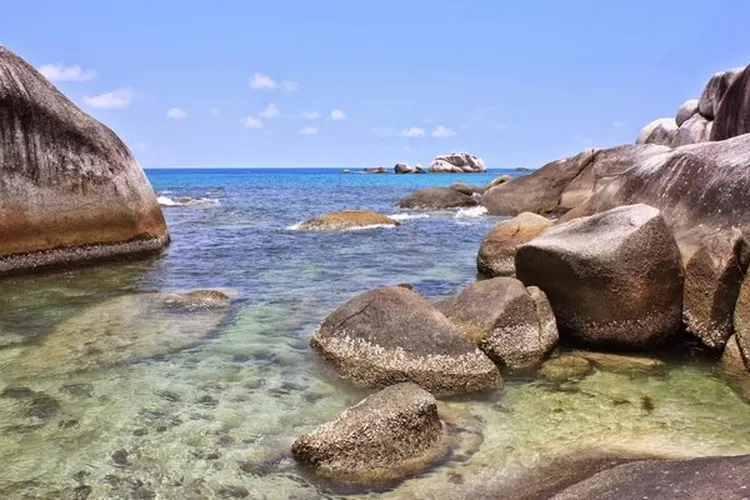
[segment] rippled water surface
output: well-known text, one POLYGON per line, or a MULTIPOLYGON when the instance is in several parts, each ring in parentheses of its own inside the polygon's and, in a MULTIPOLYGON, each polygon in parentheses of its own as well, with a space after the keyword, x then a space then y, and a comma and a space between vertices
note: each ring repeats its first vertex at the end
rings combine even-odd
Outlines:
MULTIPOLYGON (((455 176, 344 175, 336 172, 160 170, 148 174, 162 200, 174 242, 161 258, 0 281, 0 460, 0 498, 217 498, 316 498, 351 493, 367 496, 377 493, 336 491, 297 469, 287 450, 297 436, 334 417, 367 394, 341 381, 308 348, 308 338, 328 312, 358 292, 381 285, 409 282, 430 299, 448 295, 475 280, 475 255, 482 237, 497 220, 472 211, 430 212, 428 217, 401 212, 402 227, 331 233, 291 231, 293 224, 325 211, 361 208, 396 214, 394 202, 416 188, 459 181, 483 185, 498 174, 455 176), (234 298, 229 311, 173 312, 153 306, 158 293, 200 288, 223 288, 234 298), (198 203, 182 204, 184 196, 203 199, 198 203)), ((711 363, 687 358, 648 372, 601 368, 577 381, 510 380, 503 391, 476 399, 445 402, 443 410, 462 423, 464 431, 450 460, 387 491, 394 498, 444 498, 458 495, 495 470, 497 476, 530 467, 550 455, 591 449, 640 455, 691 456, 750 452, 750 408, 724 381, 711 363)))

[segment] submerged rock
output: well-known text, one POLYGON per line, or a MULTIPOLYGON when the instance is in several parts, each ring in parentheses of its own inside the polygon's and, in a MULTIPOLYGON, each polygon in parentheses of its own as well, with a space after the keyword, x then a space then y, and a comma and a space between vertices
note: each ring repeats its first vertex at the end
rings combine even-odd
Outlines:
POLYGON ((683 284, 684 277, 680 253, 671 233, 657 209, 644 205, 636 205, 617 208, 594 216, 575 220, 554 227, 518 249, 516 256, 517 277, 527 285, 539 286, 547 295, 557 318, 560 334, 586 344, 610 347, 644 348, 664 343, 674 337, 681 324, 683 284))
POLYGON ((476 198, 470 195, 465 194, 451 188, 428 188, 417 191, 396 203, 399 208, 416 209, 425 209, 436 210, 452 208, 469 207, 480 205, 480 201, 476 198))
POLYGON ((733 319, 735 306, 750 259, 750 246, 740 230, 736 228, 720 232, 705 239, 687 263, 685 274, 685 284, 683 314, 686 328, 707 346, 714 349, 723 349, 724 345, 733 332, 733 319))
POLYGON ((671 146, 674 141, 678 131, 678 127, 674 118, 661 118, 651 122, 642 128, 635 143, 638 144, 653 144, 667 146, 671 146))
POLYGON ((655 373, 665 368, 666 364, 660 359, 642 356, 627 355, 579 350, 572 350, 570 355, 586 359, 602 370, 620 373, 655 373))
POLYGON ((554 316, 545 296, 537 287, 527 290, 521 282, 513 278, 505 278, 501 277, 477 282, 455 296, 437 303, 436 307, 458 326, 463 333, 499 366, 515 371, 529 370, 538 367, 551 353, 557 345, 558 335, 554 316))
POLYGON ((314 218, 300 224, 297 229, 306 230, 342 230, 372 226, 379 226, 384 225, 399 226, 401 223, 387 216, 372 211, 350 210, 345 211, 329 213, 314 218))
MULTIPOLYGON (((155 293, 120 296, 92 307, 61 323, 38 344, 31 344, 8 365, 9 373, 15 378, 55 375, 99 368, 136 361, 170 353, 200 343, 216 329, 230 310, 226 307, 191 308, 175 307, 164 301, 164 295, 155 293)), ((190 299, 185 299, 190 303, 195 303, 190 299)))
POLYGON ((160 294, 155 298, 168 307, 190 310, 197 309, 217 309, 229 307, 231 299, 226 293, 216 290, 196 290, 185 293, 170 293, 160 294))
POLYGON ((421 472, 445 453, 444 430, 438 414, 437 403, 433 396, 413 383, 404 383, 388 387, 370 396, 347 410, 337 419, 321 426, 296 440, 291 449, 297 460, 311 467, 317 474, 340 483, 349 484, 375 485, 421 472))
POLYGON ((10 51, 0 45, 0 189, 0 235, 0 273, 47 266, 110 258, 121 255, 160 251, 168 243, 169 237, 163 214, 146 176, 123 142, 108 128, 85 113, 63 95, 35 69, 10 51))
POLYGON ((533 239, 551 226, 552 222, 545 217, 528 212, 524 212, 512 219, 499 223, 486 235, 481 244, 477 257, 477 269, 479 273, 487 277, 510 276, 515 276, 515 256, 517 247, 533 239))
POLYGON ((463 152, 444 155, 437 155, 429 167, 429 172, 440 173, 478 173, 485 172, 486 168, 483 160, 472 154, 463 152))
POLYGON ((550 359, 543 364, 539 372, 541 376, 549 380, 556 381, 561 381, 586 376, 594 370, 594 364, 586 358, 567 353, 550 359))
POLYGON ((328 316, 311 340, 311 345, 344 376, 365 387, 385 387, 396 383, 410 381, 416 383, 439 397, 495 389, 501 385, 502 381, 497 367, 460 332, 456 326, 419 294, 405 287, 394 286, 379 288, 356 296, 328 316))

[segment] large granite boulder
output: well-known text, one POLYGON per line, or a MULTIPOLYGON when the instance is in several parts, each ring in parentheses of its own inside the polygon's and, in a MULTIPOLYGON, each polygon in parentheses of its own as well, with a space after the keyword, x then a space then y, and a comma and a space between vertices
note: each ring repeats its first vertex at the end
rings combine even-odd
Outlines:
POLYGON ((405 381, 414 382, 438 396, 444 396, 496 389, 502 382, 499 372, 493 363, 462 334, 456 326, 419 294, 407 287, 393 286, 375 289, 356 296, 328 316, 311 339, 311 346, 331 363, 343 376, 362 386, 379 388, 405 381))
POLYGON ((614 177, 626 171, 632 167, 662 153, 669 151, 668 147, 651 144, 644 145, 627 145, 604 149, 588 149, 577 155, 550 163, 530 174, 489 189, 484 195, 483 202, 491 215, 516 215, 521 212, 531 212, 539 214, 554 215, 563 214, 586 201, 597 191, 614 177))
POLYGON ((465 289, 455 296, 439 302, 436 306, 445 316, 456 324, 465 335, 499 366, 514 371, 523 371, 536 368, 549 356, 557 345, 558 335, 554 315, 545 294, 535 287, 531 287, 527 290, 523 283, 513 278, 500 277, 475 283, 465 289))
POLYGON ((695 114, 684 122, 679 128, 671 145, 674 147, 708 141, 710 139, 713 122, 708 120, 699 114, 695 114))
POLYGON ((472 196, 475 194, 481 195, 484 192, 485 188, 480 186, 473 186, 458 182, 451 184, 450 188, 467 195, 472 196))
POLYGON ((683 313, 686 328, 707 346, 716 349, 722 349, 734 330, 733 319, 735 307, 742 283, 750 261, 750 246, 739 229, 729 229, 706 238, 687 263, 685 270, 685 283, 683 313))
POLYGON ((121 255, 157 252, 168 243, 169 237, 163 214, 146 176, 124 143, 108 128, 79 109, 36 70, 12 52, 0 45, 0 190, 0 273, 46 266, 117 257, 121 255))
POLYGON ((677 134, 678 127, 674 118, 661 118, 651 122, 642 128, 636 140, 636 144, 654 144, 667 146, 671 146, 677 134))
POLYGON ((482 241, 477 257, 477 269, 479 273, 487 277, 510 276, 515 276, 515 255, 517 247, 533 239, 551 226, 552 222, 545 217, 528 212, 524 212, 513 218, 499 223, 488 233, 482 241))
POLYGON ((516 275, 527 285, 538 286, 546 293, 556 316, 560 333, 582 343, 604 347, 643 348, 665 343, 676 334, 681 324, 684 273, 680 253, 671 232, 657 209, 644 205, 637 205, 617 208, 594 216, 579 219, 553 227, 516 250, 516 275))
MULTIPOLYGON (((735 305, 734 314, 734 328, 737 345, 743 357, 746 361, 750 362, 750 275, 746 275, 740 288, 739 296, 735 305)), ((750 363, 747 368, 750 370, 750 363)))
POLYGON ((731 372, 737 373, 738 372, 750 371, 750 360, 742 351, 737 340, 737 335, 732 335, 727 341, 722 355, 721 362, 723 367, 731 372))
POLYGON ((352 210, 346 210, 339 212, 334 212, 321 215, 297 225, 294 229, 305 230, 344 230, 362 228, 376 226, 399 226, 400 222, 382 214, 370 211, 352 210))
POLYGON ((413 167, 407 164, 403 163, 397 163, 394 167, 394 173, 399 174, 404 174, 415 173, 416 169, 413 167))
POLYGON ((597 213, 619 206, 643 203, 659 209, 667 223, 679 237, 684 231, 692 231, 701 226, 713 230, 737 227, 743 230, 750 228, 750 199, 747 195, 750 190, 750 134, 718 142, 706 142, 684 146, 652 156, 636 163, 634 167, 615 177, 592 195, 586 202, 562 217, 561 221, 597 213))
POLYGON ((690 118, 695 115, 698 111, 698 99, 692 99, 686 101, 678 108, 675 119, 676 125, 680 127, 690 118))
POLYGON ((438 173, 481 173, 486 171, 486 167, 483 160, 472 154, 464 152, 436 156, 429 168, 429 172, 438 173))
POLYGON ((727 79, 730 83, 721 99, 715 103, 715 114, 713 126, 711 132, 711 140, 720 141, 750 132, 750 66, 740 72, 736 69, 727 79))
POLYGON ((438 414, 437 402, 431 394, 412 383, 401 383, 386 388, 368 397, 346 411, 337 419, 321 426, 297 439, 292 446, 292 452, 298 461, 310 467, 318 474, 338 483, 349 484, 372 485, 398 479, 421 472, 444 454, 444 429, 438 414))
POLYGON ((586 499, 609 500, 630 500, 637 499, 660 500, 691 499, 714 500, 747 500, 750 487, 750 456, 728 456, 726 457, 711 457, 680 460, 646 460, 623 464, 597 473, 586 479, 569 486, 562 491, 550 497, 550 500, 577 500, 586 499))
POLYGON ((398 208, 438 210, 452 208, 469 207, 480 205, 480 201, 473 196, 458 191, 452 188, 427 188, 416 191, 405 198, 397 202, 398 208))
POLYGON ((503 184, 511 180, 513 180, 514 177, 510 175, 506 174, 505 174, 495 178, 486 186, 485 191, 495 186, 503 184))
POLYGON ((735 68, 714 74, 705 87, 700 97, 698 104, 698 109, 700 114, 707 119, 711 120, 715 118, 722 101, 734 81, 739 77, 744 68, 735 68))

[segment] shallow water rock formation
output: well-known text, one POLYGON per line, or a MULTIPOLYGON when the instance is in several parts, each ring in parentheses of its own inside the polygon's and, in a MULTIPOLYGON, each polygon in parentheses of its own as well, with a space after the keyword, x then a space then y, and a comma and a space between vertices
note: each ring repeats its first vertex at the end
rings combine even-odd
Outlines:
POLYGON ((586 344, 610 347, 644 348, 663 343, 676 335, 681 323, 683 285, 684 277, 681 257, 673 236, 657 209, 644 205, 636 205, 617 208, 594 216, 579 219, 553 227, 517 250, 516 271, 518 278, 527 285, 538 286, 546 293, 556 316, 561 335, 586 344))
POLYGON ((437 155, 427 171, 434 173, 481 173, 486 171, 486 167, 483 160, 472 154, 465 152, 461 152, 444 155, 437 155))
POLYGON ((0 273, 52 265, 66 264, 162 250, 169 240, 166 224, 156 197, 144 173, 123 142, 108 128, 79 109, 31 66, 7 49, 0 46, 0 198, 0 235, 0 273))
POLYGON ((660 118, 649 123, 642 128, 636 140, 636 144, 653 144, 667 146, 672 145, 678 132, 678 127, 674 118, 660 118))
POLYGON ((549 356, 557 345, 558 335, 554 315, 545 294, 535 287, 531 287, 527 290, 521 282, 513 278, 500 277, 475 283, 455 296, 436 303, 436 307, 458 326, 463 333, 500 367, 515 371, 524 371, 536 368, 549 356))
POLYGON ((594 364, 586 358, 568 353, 563 354, 552 358, 545 362, 540 369, 539 373, 543 378, 554 381, 562 381, 586 376, 594 370, 594 364))
POLYGON ((346 411, 337 419, 321 426, 296 440, 292 447, 292 452, 298 461, 311 467, 317 474, 339 483, 350 484, 371 485, 394 480, 421 472, 445 453, 445 433, 438 413, 437 402, 431 394, 412 383, 400 383, 386 388, 368 397, 346 411))
POLYGON ((510 276, 515 276, 515 255, 517 247, 533 239, 551 226, 552 222, 545 217, 528 212, 525 212, 511 219, 497 224, 483 239, 477 256, 477 269, 479 273, 487 277, 510 276))
POLYGON ((8 365, 8 373, 15 378, 57 375, 107 367, 167 354, 200 343, 213 333, 229 313, 229 301, 223 293, 214 291, 202 291, 185 294, 170 294, 150 293, 126 295, 106 300, 61 323, 38 343, 30 345, 8 365))
POLYGON ((583 350, 572 350, 568 354, 572 356, 576 356, 590 361, 595 367, 605 371, 627 374, 638 375, 645 375, 658 373, 666 367, 666 363, 659 359, 652 357, 609 353, 583 350))
POLYGON ((733 321, 735 307, 742 283, 750 261, 750 245, 737 228, 720 232, 705 239, 686 265, 683 315, 686 328, 707 346, 714 349, 722 349, 734 330, 733 321))
POLYGON ((471 195, 465 194, 449 187, 450 188, 429 188, 418 190, 396 203, 399 208, 414 209, 424 209, 435 210, 476 206, 480 205, 480 201, 471 195))
POLYGON ((374 289, 354 297, 328 316, 310 340, 312 347, 333 365, 340 374, 362 386, 379 388, 401 382, 411 381, 418 384, 437 396, 444 396, 489 390, 501 386, 502 382, 498 368, 459 331, 457 327, 418 293, 406 287, 394 286, 374 289))
POLYGON ((344 211, 324 214, 304 222, 298 225, 296 229, 305 230, 343 230, 359 228, 371 226, 380 226, 384 225, 395 226, 399 226, 400 222, 385 215, 370 211, 354 210, 346 210, 344 211))

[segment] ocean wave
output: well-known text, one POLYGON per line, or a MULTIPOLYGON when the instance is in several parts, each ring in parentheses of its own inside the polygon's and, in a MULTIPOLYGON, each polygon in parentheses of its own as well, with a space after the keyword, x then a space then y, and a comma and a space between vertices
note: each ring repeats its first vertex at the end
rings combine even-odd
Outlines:
POLYGON ((218 205, 220 200, 211 198, 202 198, 184 197, 170 198, 162 195, 157 198, 158 203, 163 206, 180 206, 203 205, 218 205))
POLYGON ((431 216, 428 214, 420 213, 416 214, 404 213, 396 213, 398 214, 387 215, 392 219, 400 221, 411 219, 421 219, 428 218, 431 216))
POLYGON ((483 216, 487 214, 487 209, 482 206, 474 206, 476 207, 464 208, 460 208, 457 212, 454 217, 457 218, 475 217, 479 217, 483 216))

